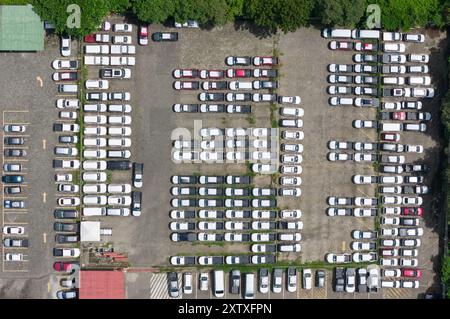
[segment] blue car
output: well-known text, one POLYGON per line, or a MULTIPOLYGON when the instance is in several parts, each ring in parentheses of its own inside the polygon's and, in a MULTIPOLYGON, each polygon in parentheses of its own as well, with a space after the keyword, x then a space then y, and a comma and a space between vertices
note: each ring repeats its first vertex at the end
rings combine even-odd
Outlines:
POLYGON ((12 183, 23 183, 24 181, 24 179, 22 175, 4 175, 2 178, 3 183, 11 184, 12 183))
POLYGON ((9 209, 18 209, 25 208, 25 202, 22 200, 4 200, 4 208, 9 209))

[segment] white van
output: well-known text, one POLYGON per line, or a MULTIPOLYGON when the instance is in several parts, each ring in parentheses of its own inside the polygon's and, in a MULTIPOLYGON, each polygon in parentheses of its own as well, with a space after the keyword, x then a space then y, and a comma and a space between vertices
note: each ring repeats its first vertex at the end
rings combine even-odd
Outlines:
POLYGON ((84 123, 87 124, 106 124, 107 120, 107 117, 104 115, 93 116, 85 115, 84 118, 84 123))
POLYGON ((131 152, 128 150, 108 150, 107 153, 107 157, 110 158, 123 158, 127 159, 131 157, 131 152))
POLYGON ((111 112, 129 113, 132 111, 131 105, 127 104, 121 105, 123 104, 112 104, 108 105, 108 111, 111 112))
POLYGON ((255 275, 252 273, 246 273, 245 276, 245 288, 244 299, 254 299, 254 297, 255 275))
POLYGON ((399 281, 394 281, 382 280, 381 283, 381 287, 386 288, 400 288, 400 286, 399 281))
POLYGON ((107 45, 86 45, 85 48, 85 53, 88 54, 109 54, 109 46, 107 45))
POLYGON ((85 112, 106 112, 107 109, 106 104, 85 104, 83 109, 84 109, 85 112))
POLYGON ((96 196, 98 195, 88 195, 83 197, 83 204, 86 205, 102 205, 102 206, 107 204, 107 197, 104 195, 96 196))
POLYGON ((84 135, 89 135, 104 136, 107 134, 107 130, 106 127, 102 126, 86 126, 84 129, 84 135))
POLYGON ((98 161, 96 160, 85 160, 83 163, 83 169, 86 170, 106 170, 107 165, 105 160, 98 161))
POLYGON ((104 207, 83 207, 83 211, 82 212, 84 216, 101 216, 106 215, 106 208, 104 207))
POLYGON ((84 185, 83 186, 83 193, 88 194, 102 194, 106 193, 107 189, 107 188, 106 184, 86 184, 84 185))
POLYGON ((352 34, 352 31, 349 29, 340 29, 325 28, 322 32, 322 36, 325 38, 351 38, 352 34))
POLYGON ((403 77, 384 77, 382 78, 382 82, 383 84, 398 85, 404 85, 405 83, 405 78, 403 77))
POLYGON ((130 209, 125 207, 120 207, 122 208, 107 208, 106 211, 106 215, 109 216, 123 216, 125 217, 130 216, 130 209))
POLYGON ((123 127, 109 127, 108 130, 108 134, 112 136, 130 136, 132 131, 130 127, 125 127, 125 126, 123 127))
POLYGON ((407 83, 410 85, 430 85, 431 83, 431 77, 427 76, 413 76, 407 78, 407 83))
POLYGON ((404 125, 404 130, 407 131, 412 131, 425 132, 427 128, 426 124, 422 123, 408 123, 404 125))
POLYGON ((398 52, 402 53, 405 52, 405 44, 401 43, 384 43, 383 46, 383 51, 386 52, 398 52))
POLYGON ((363 30, 354 29, 351 33, 351 37, 354 39, 379 39, 380 37, 380 31, 378 30, 363 30))
POLYGON ((109 138, 108 141, 108 146, 113 147, 130 147, 131 145, 131 139, 129 138, 109 138))
POLYGON ((398 132, 402 131, 403 127, 404 126, 400 123, 381 123, 381 131, 398 132))
POLYGON ((214 273, 214 295, 219 298, 224 297, 224 272, 221 270, 215 270, 214 273))
POLYGON ((58 86, 58 92, 61 93, 78 93, 78 85, 74 84, 61 84, 59 85, 58 86))
POLYGON ((107 174, 104 172, 84 172, 82 176, 83 181, 88 182, 106 182, 107 178, 107 174))

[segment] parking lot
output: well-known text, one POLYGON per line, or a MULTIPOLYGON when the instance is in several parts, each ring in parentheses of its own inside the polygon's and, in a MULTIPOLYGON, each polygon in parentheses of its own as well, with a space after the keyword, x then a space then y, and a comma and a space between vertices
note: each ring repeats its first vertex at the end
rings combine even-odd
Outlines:
MULTIPOLYGON (((335 163, 327 161, 329 140, 377 141, 377 130, 356 130, 351 126, 354 119, 374 120, 377 113, 375 108, 332 107, 328 105, 327 82, 327 66, 331 63, 349 64, 353 52, 337 52, 327 49, 328 41, 320 36, 319 30, 308 28, 284 35, 260 39, 245 30, 235 30, 232 25, 207 31, 195 29, 179 29, 179 42, 159 43, 150 42, 148 47, 138 46, 133 32, 133 43, 137 48, 136 62, 131 79, 111 82, 113 90, 131 92, 133 112, 131 160, 144 163, 143 208, 141 217, 102 217, 102 227, 112 227, 113 236, 103 241, 113 241, 116 250, 127 254, 132 268, 165 267, 169 265, 169 257, 175 255, 229 255, 249 252, 249 244, 219 244, 177 243, 170 240, 169 224, 171 176, 176 174, 215 175, 245 175, 249 168, 242 164, 174 164, 171 158, 171 135, 175 128, 186 128, 192 132, 203 127, 272 127, 270 105, 265 103, 253 104, 251 115, 222 114, 176 114, 171 110, 174 103, 197 103, 197 91, 176 92, 172 87, 173 82, 172 71, 177 68, 226 69, 225 58, 231 55, 270 55, 279 51, 281 62, 278 95, 300 95, 305 112, 303 129, 302 196, 299 200, 278 197, 278 208, 283 209, 301 209, 304 226, 302 232, 301 253, 283 254, 283 258, 299 265, 306 262, 322 262, 328 252, 350 252, 351 230, 374 230, 374 218, 332 217, 326 216, 327 196, 355 196, 374 197, 375 185, 357 185, 350 182, 353 174, 374 175, 373 164, 335 163)), ((27 204, 26 209, 17 211, 2 210, 2 225, 24 225, 30 245, 24 252, 26 262, 8 263, 2 258, 0 290, 6 297, 23 296, 23 287, 27 286, 26 297, 47 298, 57 283, 48 275, 53 274, 51 251, 54 245, 53 214, 56 203, 56 188, 51 163, 58 136, 52 132, 52 124, 58 121, 55 109, 56 86, 51 80, 51 62, 59 56, 58 38, 52 36, 46 44, 46 51, 39 53, 2 53, 0 65, 8 76, 0 76, 2 99, 0 109, 3 113, 2 124, 13 123, 27 125, 25 136, 28 155, 23 159, 26 184, 23 196, 27 204), (16 287, 15 292, 6 291, 4 287, 16 287), (23 280, 12 285, 12 278, 23 280)), ((439 235, 436 219, 432 213, 424 215, 424 232, 419 260, 420 268, 424 270, 419 289, 384 289, 378 294, 359 293, 351 294, 334 293, 331 286, 332 272, 327 273, 327 288, 307 290, 298 288, 296 293, 289 293, 283 289, 281 294, 257 294, 256 298, 416 298, 418 294, 435 290, 439 235)), ((432 212, 431 200, 435 195, 438 154, 441 149, 438 93, 435 99, 424 101, 424 109, 432 113, 433 119, 426 134, 402 132, 402 143, 421 144, 426 148, 424 154, 408 154, 408 164, 423 160, 433 169, 425 179, 433 192, 425 197, 425 212, 432 212)), ((141 297, 147 294, 152 298, 168 298, 165 274, 127 273, 128 296, 141 297)), ((430 66, 433 84, 438 92, 445 73, 440 68, 444 55, 433 50, 443 37, 434 35, 424 44, 412 44, 408 51, 420 53, 433 52, 430 66)), ((210 289, 206 292, 197 290, 197 272, 193 271, 194 293, 183 298, 213 298, 210 289)), ((253 184, 256 188, 271 185, 271 176, 254 176, 253 184)), ((113 174, 112 183, 130 183, 130 176, 127 171, 113 174)), ((98 68, 89 68, 88 78, 98 78, 98 68)), ((170 30, 164 27, 151 25, 151 32, 170 30)), ((112 17, 111 23, 120 22, 122 18, 112 17)), ((226 298, 238 297, 229 294, 227 289, 226 298)), ((2 245, 2 256, 8 251, 2 245)))
MULTIPOLYGON (((55 199, 56 187, 54 183, 54 174, 51 168, 53 147, 56 143, 56 137, 52 133, 52 124, 57 118, 54 105, 56 89, 51 79, 51 61, 59 55, 59 39, 55 37, 46 39, 46 51, 38 53, 1 53, 1 60, 0 64, 4 70, 3 74, 0 78, 2 97, 0 104, 0 110, 2 114, 2 127, 6 124, 19 124, 27 126, 24 134, 27 155, 22 158, 2 158, 2 166, 6 163, 20 163, 24 166, 21 173, 24 177, 26 183, 21 194, 13 196, 25 200, 25 209, 16 210, 2 209, 2 226, 13 225, 25 227, 25 236, 29 241, 29 248, 19 248, 26 261, 20 262, 4 261, 4 254, 8 252, 2 245, 1 272, 1 286, 2 298, 50 298, 51 285, 49 285, 52 266, 51 248, 54 242, 53 221, 53 210, 55 206, 55 199)), ((7 199, 2 191, 2 200, 7 199)), ((2 133, 2 155, 4 146, 2 133)))

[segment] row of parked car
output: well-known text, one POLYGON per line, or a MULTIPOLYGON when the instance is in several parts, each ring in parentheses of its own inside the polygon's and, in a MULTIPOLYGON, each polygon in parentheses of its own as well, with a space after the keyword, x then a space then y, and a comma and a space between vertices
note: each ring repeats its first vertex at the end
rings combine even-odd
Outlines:
MULTIPOLYGON (((425 64, 429 59, 428 55, 402 55, 406 48, 402 43, 382 43, 380 47, 385 53, 377 56, 378 46, 373 44, 335 42, 329 43, 332 49, 343 48, 353 48, 374 51, 374 53, 353 55, 353 60, 357 63, 371 63, 354 65, 340 64, 330 64, 327 69, 332 73, 327 80, 334 85, 328 87, 328 93, 343 95, 367 95, 372 97, 351 98, 334 96, 329 99, 329 105, 351 105, 369 107, 380 107, 386 111, 378 113, 379 120, 355 120, 352 125, 356 128, 371 128, 380 129, 379 142, 329 141, 328 146, 331 151, 328 155, 329 161, 379 162, 377 168, 382 175, 365 175, 357 174, 352 177, 352 182, 359 185, 376 184, 380 199, 368 197, 329 197, 327 216, 348 216, 380 218, 381 232, 354 230, 351 236, 356 240, 349 244, 354 253, 327 254, 325 258, 330 263, 368 262, 385 267, 405 267, 394 269, 385 269, 377 274, 377 287, 418 288, 418 280, 392 280, 392 277, 421 277, 421 272, 406 267, 417 267, 418 262, 415 258, 421 242, 417 237, 423 236, 423 229, 418 227, 419 223, 418 215, 424 200, 419 195, 428 193, 428 187, 422 185, 424 178, 419 174, 429 169, 423 165, 405 164, 406 153, 423 153, 423 145, 400 144, 400 131, 426 131, 425 121, 431 121, 431 113, 416 111, 422 109, 422 101, 390 101, 390 97, 431 97, 435 95, 432 88, 386 88, 389 84, 397 86, 407 84, 417 86, 431 84, 431 78, 426 75, 428 68, 425 64), (407 77, 392 75, 377 78, 378 73, 389 74, 418 73, 407 77), (370 86, 359 86, 352 88, 348 86, 337 86, 340 84, 369 84, 370 86), (373 73, 374 75, 348 75, 352 73, 373 73), (377 88, 379 84, 384 84, 385 88, 381 93, 377 88), (400 121, 408 121, 407 123, 383 122, 387 120, 400 121), (408 61, 421 64, 402 65, 408 61), (379 277, 388 277, 381 281, 379 277), (384 102, 379 102, 382 95, 384 102), (407 172, 409 175, 399 175, 407 172), (379 67, 378 63, 385 64, 379 67)), ((340 268, 336 270, 335 290, 340 291, 355 292, 356 270, 350 268, 345 271, 340 268)), ((366 291, 366 269, 358 269, 359 285, 364 284, 359 291, 366 291)), ((379 32, 375 31, 361 34, 378 38, 379 32)), ((398 38, 397 34, 385 33, 386 38, 390 35, 398 38)), ((362 30, 354 30, 352 37, 362 30)))
MULTIPOLYGON (((13 211, 19 211, 26 208, 26 200, 21 198, 15 198, 14 195, 23 194, 23 183, 25 183, 25 176, 21 174, 24 169, 23 162, 13 162, 16 157, 24 157, 27 155, 25 147, 26 140, 21 134, 26 133, 26 126, 18 124, 7 124, 3 126, 4 138, 3 142, 4 152, 4 158, 2 182, 4 194, 2 206, 4 210, 13 211)), ((13 249, 16 247, 29 247, 29 239, 22 237, 27 235, 25 227, 16 225, 4 225, 2 233, 3 235, 3 246, 7 249, 13 249)), ((17 262, 25 260, 25 255, 20 252, 11 252, 7 251, 3 257, 6 262, 17 262)))
MULTIPOLYGON (((255 299, 256 288, 260 294, 267 294, 271 288, 272 293, 278 294, 282 292, 283 288, 283 270, 279 268, 273 269, 271 279, 269 269, 265 268, 260 268, 256 277, 255 273, 247 273, 241 274, 240 270, 233 270, 228 274, 229 286, 229 293, 233 295, 240 295, 245 299, 255 299)), ((219 298, 224 297, 226 284, 224 271, 220 270, 216 270, 212 273, 213 278, 211 286, 208 272, 199 273, 197 286, 199 291, 207 291, 211 288, 215 297, 219 298)), ((169 293, 170 297, 177 298, 181 297, 181 292, 186 295, 192 294, 194 290, 193 274, 188 272, 182 274, 182 288, 179 287, 179 283, 178 272, 168 273, 169 293)), ((301 274, 302 288, 308 290, 312 289, 314 280, 316 288, 325 288, 326 274, 324 270, 316 270, 315 275, 315 281, 313 277, 312 269, 303 269, 301 274)), ((299 286, 298 277, 300 272, 294 267, 288 267, 285 273, 285 288, 288 292, 295 293, 299 286)))
MULTIPOLYGON (((77 209, 64 209, 63 206, 76 206, 80 205, 79 194, 80 190, 73 173, 68 171, 76 170, 80 168, 79 153, 76 145, 79 141, 79 125, 74 123, 78 118, 78 110, 81 105, 78 95, 76 98, 68 97, 57 99, 56 106, 59 111, 59 118, 65 122, 53 124, 53 130, 58 133, 72 133, 58 135, 58 144, 54 149, 54 154, 57 158, 53 160, 53 168, 62 170, 55 173, 56 190, 58 195, 57 204, 62 208, 57 208, 54 213, 55 223, 54 221, 55 241, 56 247, 53 248, 53 256, 58 260, 72 260, 79 258, 81 254, 80 248, 78 247, 80 238, 79 215, 77 209)), ((75 82, 79 80, 78 75, 80 65, 78 60, 64 59, 55 59, 52 64, 53 69, 58 70, 52 75, 55 82, 65 81, 75 82)), ((78 295, 76 288, 76 280, 74 276, 67 278, 63 278, 59 283, 63 289, 57 291, 56 296, 59 299, 75 299, 78 295)), ((78 94, 78 84, 59 84, 58 91, 65 94, 78 94)), ((71 53, 71 41, 70 37, 62 37, 62 53, 63 57, 70 58, 71 53)), ((55 265, 61 262, 56 261, 55 265)))

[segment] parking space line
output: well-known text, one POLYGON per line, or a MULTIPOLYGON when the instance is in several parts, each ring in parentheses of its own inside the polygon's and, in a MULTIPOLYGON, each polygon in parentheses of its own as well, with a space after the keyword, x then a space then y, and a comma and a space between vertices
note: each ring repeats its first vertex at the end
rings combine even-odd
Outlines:
POLYGON ((4 214, 12 214, 10 213, 17 214, 24 214, 28 213, 28 210, 18 211, 20 210, 12 210, 10 211, 4 211, 4 214))
POLYGON ((342 241, 342 244, 341 248, 344 253, 346 249, 346 241, 342 241))
POLYGON ((43 233, 43 242, 46 243, 47 241, 47 234, 45 233, 43 233))
POLYGON ((42 147, 45 151, 46 147, 46 139, 43 139, 42 142, 42 147))
POLYGON ((43 203, 47 203, 46 202, 47 195, 45 191, 43 194, 42 192, 42 197, 43 203))
POLYGON ((28 225, 28 223, 26 222, 5 222, 4 225, 10 225, 8 224, 15 225, 28 225))

